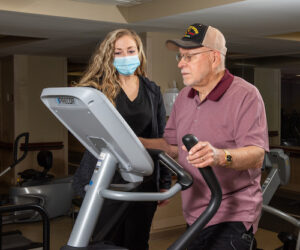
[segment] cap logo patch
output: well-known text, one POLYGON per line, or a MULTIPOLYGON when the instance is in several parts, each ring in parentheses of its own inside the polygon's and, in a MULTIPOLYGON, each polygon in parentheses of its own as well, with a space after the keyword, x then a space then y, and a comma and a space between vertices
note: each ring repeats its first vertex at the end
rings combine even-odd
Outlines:
POLYGON ((199 34, 199 33, 198 29, 194 26, 189 26, 184 36, 184 37, 189 38, 190 38, 195 35, 199 34))

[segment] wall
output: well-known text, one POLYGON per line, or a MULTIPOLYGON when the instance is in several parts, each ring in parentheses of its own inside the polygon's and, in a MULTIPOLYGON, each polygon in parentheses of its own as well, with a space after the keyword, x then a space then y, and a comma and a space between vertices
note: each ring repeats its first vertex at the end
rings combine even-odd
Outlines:
MULTIPOLYGON (((158 206, 154 216, 151 228, 151 233, 155 233, 158 232, 165 230, 171 230, 180 227, 185 227, 186 223, 182 213, 182 211, 181 192, 179 192, 169 199, 169 203, 165 206, 159 207, 161 206, 158 206)), ((176 181, 174 179, 172 185, 174 185, 176 181)))
MULTIPOLYGON (((53 150, 53 167, 51 171, 52 172, 59 176, 67 175, 67 154, 68 150, 67 131, 55 117, 47 109, 40 100, 40 95, 43 88, 50 87, 60 87, 67 86, 67 58, 59 57, 28 56, 26 55, 18 55, 14 57, 15 78, 14 82, 15 86, 15 131, 16 135, 25 131, 30 132, 30 142, 55 142, 62 141, 64 145, 63 150, 53 150)), ((31 152, 31 154, 33 166, 37 166, 36 159, 37 152, 31 152)))
MULTIPOLYGON (((1 114, 5 114, 1 121, 2 125, 1 136, 1 141, 12 143, 19 134, 25 132, 29 132, 29 143, 63 142, 64 148, 60 150, 52 150, 53 156, 53 167, 50 172, 58 176, 62 176, 67 175, 68 147, 67 131, 50 112, 39 99, 43 88, 50 87, 67 86, 67 62, 66 58, 60 57, 33 56, 25 55, 15 55, 2 60, 2 92, 3 102, 1 114)), ((12 182, 15 182, 17 178, 17 173, 25 169, 32 168, 39 168, 36 159, 38 151, 29 151, 24 161, 17 165, 16 171, 13 171, 12 182)), ((3 153, 7 156, 2 155, 1 159, 9 158, 12 163, 11 150, 3 153)))
MULTIPOLYGON (((1 73, 0 77, 1 91, 0 120, 0 141, 4 143, 8 143, 13 141, 14 135, 12 124, 14 124, 14 116, 13 93, 14 89, 13 78, 13 57, 7 57, 1 59, 1 73)), ((13 157, 12 150, 3 145, 0 151, 0 170, 2 171, 8 167, 12 163, 13 157)), ((2 176, 0 183, 4 186, 10 185, 13 181, 13 172, 8 172, 3 178, 2 176)))
POLYGON ((14 117, 13 112, 14 114, 13 95, 14 90, 13 77, 13 57, 7 57, 1 60, 1 82, 2 102, 1 109, 2 107, 1 114, 1 127, 2 129, 0 133, 0 140, 6 142, 13 140, 13 135, 14 137, 13 131, 10 126, 14 123, 14 117))
POLYGON ((180 89, 184 86, 182 82, 182 79, 180 71, 177 66, 177 62, 175 58, 176 53, 167 49, 165 45, 166 40, 174 38, 178 38, 182 36, 182 34, 174 33, 150 32, 146 32, 146 55, 148 63, 147 68, 148 75, 150 79, 154 81, 160 86, 163 94, 167 88, 171 88, 173 80, 176 80, 178 89, 180 89))
POLYGON ((5 11, 18 12, 27 14, 31 14, 51 16, 66 18, 71 18, 86 19, 90 20, 110 22, 124 23, 127 22, 116 6, 109 4, 100 4, 95 1, 59 0, 47 0, 39 1, 25 0, 19 1, 1 0, 0 10, 5 11))
POLYGON ((259 90, 263 98, 265 104, 268 126, 268 131, 277 131, 279 136, 269 137, 270 145, 280 145, 281 116, 281 73, 280 69, 260 68, 254 68, 254 84, 259 90))
POLYGON ((284 79, 282 82, 282 108, 290 113, 294 111, 297 111, 295 112, 300 113, 300 100, 299 96, 300 90, 300 77, 296 78, 298 79, 284 79))
MULTIPOLYGON (((174 33, 148 32, 141 35, 145 48, 147 60, 147 72, 149 78, 157 83, 161 88, 162 94, 169 88, 173 87, 173 80, 177 81, 177 88, 180 89, 184 87, 180 71, 177 66, 177 62, 175 57, 176 53, 167 49, 165 45, 166 40, 181 37, 183 33, 174 33)), ((151 234, 165 230, 170 230, 179 227, 185 227, 185 221, 182 214, 181 201, 181 194, 179 193, 170 199, 170 204, 163 207, 158 207, 153 220, 151 231, 151 234)))

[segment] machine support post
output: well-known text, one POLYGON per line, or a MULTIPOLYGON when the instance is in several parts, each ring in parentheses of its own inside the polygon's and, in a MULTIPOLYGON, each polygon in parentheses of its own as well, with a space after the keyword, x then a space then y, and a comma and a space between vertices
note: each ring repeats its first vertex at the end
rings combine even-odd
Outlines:
POLYGON ((101 209, 104 201, 104 199, 101 194, 101 190, 108 188, 111 182, 115 172, 117 165, 117 161, 115 157, 107 150, 103 149, 98 157, 98 161, 96 166, 87 191, 74 226, 70 237, 68 242, 68 246, 77 247, 84 247, 88 246, 89 241, 92 234, 98 218, 101 209))

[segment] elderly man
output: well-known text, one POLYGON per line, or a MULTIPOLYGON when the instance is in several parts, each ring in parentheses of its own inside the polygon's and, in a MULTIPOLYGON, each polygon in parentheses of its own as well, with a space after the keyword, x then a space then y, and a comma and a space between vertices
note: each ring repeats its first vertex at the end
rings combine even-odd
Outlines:
POLYGON ((196 23, 189 26, 184 36, 180 39, 167 40, 166 45, 168 49, 178 51, 176 58, 186 87, 181 90, 175 102, 164 133, 164 138, 159 141, 142 141, 146 147, 152 147, 165 148, 166 152, 171 152, 172 147, 165 145, 163 140, 172 145, 178 145, 178 161, 194 177, 194 183, 192 187, 182 192, 182 204, 184 216, 189 226, 198 218, 208 205, 210 198, 210 192, 197 168, 212 167, 220 183, 223 195, 220 207, 216 214, 198 236, 196 241, 187 249, 192 250, 228 249, 249 250, 253 242, 253 235, 257 230, 262 204, 262 197, 260 184, 261 168, 265 152, 269 150, 268 140, 267 125, 264 104, 261 96, 256 87, 239 77, 234 76, 225 68, 226 42, 222 33, 217 28, 196 23), (200 141, 188 152, 180 139, 186 134, 194 134, 200 141))

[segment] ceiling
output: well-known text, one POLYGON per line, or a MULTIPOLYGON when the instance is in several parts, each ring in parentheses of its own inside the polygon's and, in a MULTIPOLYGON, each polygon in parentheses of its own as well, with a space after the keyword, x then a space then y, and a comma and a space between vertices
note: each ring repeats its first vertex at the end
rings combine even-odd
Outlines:
POLYGON ((188 25, 198 22, 215 26, 221 30, 227 39, 227 45, 230 58, 253 58, 274 56, 300 58, 300 0, 294 0, 209 0, 120 0, 18 0, 14 1, 8 0, 0 0, 0 56, 15 54, 55 55, 68 57, 71 62, 86 62, 97 44, 104 37, 106 33, 116 28, 124 27, 134 29, 138 32, 177 32, 183 34, 188 25))

